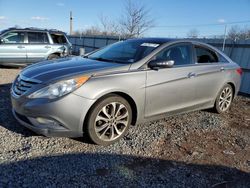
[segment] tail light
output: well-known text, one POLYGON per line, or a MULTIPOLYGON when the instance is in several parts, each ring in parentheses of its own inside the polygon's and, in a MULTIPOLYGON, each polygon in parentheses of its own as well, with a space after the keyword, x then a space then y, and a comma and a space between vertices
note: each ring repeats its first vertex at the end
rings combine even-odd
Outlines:
POLYGON ((236 68, 236 72, 240 75, 244 74, 243 73, 243 72, 242 68, 238 68, 237 70, 236 68))

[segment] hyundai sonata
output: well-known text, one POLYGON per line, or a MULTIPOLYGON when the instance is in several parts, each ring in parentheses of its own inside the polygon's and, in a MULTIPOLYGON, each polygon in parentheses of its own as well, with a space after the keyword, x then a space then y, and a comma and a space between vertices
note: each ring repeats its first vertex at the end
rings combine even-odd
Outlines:
POLYGON ((17 77, 13 83, 11 93, 13 112, 16 119, 23 125, 39 134, 47 136, 56 136, 79 137, 86 133, 94 143, 101 145, 113 144, 125 135, 130 125, 132 125, 168 116, 201 109, 213 108, 219 113, 227 112, 240 87, 242 71, 240 67, 220 51, 209 45, 195 41, 183 40, 175 40, 156 38, 145 38, 143 39, 132 39, 110 45, 83 57, 71 57, 34 64, 24 69, 17 77))

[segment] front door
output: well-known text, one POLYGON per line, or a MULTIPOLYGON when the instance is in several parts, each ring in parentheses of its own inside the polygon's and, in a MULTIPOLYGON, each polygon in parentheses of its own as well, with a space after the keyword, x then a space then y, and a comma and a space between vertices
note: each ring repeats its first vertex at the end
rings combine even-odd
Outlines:
POLYGON ((174 67, 170 68, 164 68, 157 70, 147 70, 146 91, 146 97, 145 116, 148 117, 167 113, 180 112, 194 107, 195 103, 194 101, 195 97, 196 79, 195 75, 193 73, 192 46, 188 43, 180 44, 168 47, 156 55, 155 59, 169 60, 173 60, 175 63, 174 67))
POLYGON ((0 47, 0 63, 7 64, 12 63, 21 64, 26 63, 26 46, 24 42, 24 38, 25 34, 24 32, 16 31, 10 31, 2 36, 1 38, 0 47))

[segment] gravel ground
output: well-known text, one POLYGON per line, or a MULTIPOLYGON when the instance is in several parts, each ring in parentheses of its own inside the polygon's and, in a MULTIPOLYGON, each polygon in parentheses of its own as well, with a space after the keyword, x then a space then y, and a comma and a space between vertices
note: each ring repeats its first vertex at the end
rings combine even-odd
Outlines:
POLYGON ((0 187, 117 187, 121 186, 130 187, 146 186, 155 187, 250 187, 250 99, 243 97, 236 98, 229 113, 220 115, 207 111, 199 111, 164 119, 157 121, 131 127, 128 134, 119 143, 106 147, 90 144, 86 138, 73 139, 65 138, 48 138, 37 135, 18 124, 11 114, 10 100, 9 95, 10 84, 20 70, 0 68, 0 187))

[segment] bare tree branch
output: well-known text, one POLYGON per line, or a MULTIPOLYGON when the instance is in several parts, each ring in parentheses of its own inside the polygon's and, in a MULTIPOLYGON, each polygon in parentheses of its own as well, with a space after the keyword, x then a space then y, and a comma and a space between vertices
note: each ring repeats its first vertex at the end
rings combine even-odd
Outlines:
POLYGON ((99 19, 102 26, 102 31, 103 35, 119 35, 119 27, 118 23, 110 19, 106 16, 104 16, 103 13, 100 17, 99 15, 99 19))
POLYGON ((241 39, 245 40, 246 39, 250 39, 250 28, 246 26, 243 28, 242 28, 237 25, 233 26, 229 29, 227 36, 230 39, 234 40, 241 39))
POLYGON ((92 26, 82 31, 79 30, 74 32, 75 37, 76 36, 89 35, 103 35, 102 31, 101 30, 98 26, 92 26))
POLYGON ((75 35, 117 35, 128 38, 142 36, 143 34, 154 26, 154 21, 151 17, 150 14, 150 10, 145 6, 140 4, 136 4, 134 1, 130 0, 126 0, 125 3, 124 7, 125 9, 123 14, 121 17, 118 21, 110 19, 106 16, 103 15, 99 16, 99 20, 101 25, 101 27, 95 26, 93 26, 81 32, 76 30, 75 35))
POLYGON ((125 6, 125 10, 124 14, 120 20, 121 29, 121 33, 126 36, 129 37, 138 37, 154 26, 154 20, 150 18, 150 11, 143 5, 141 5, 133 3, 132 2, 131 0, 127 0, 125 6))

